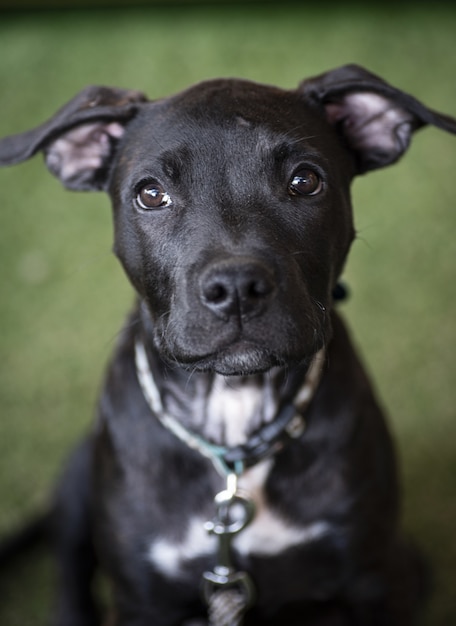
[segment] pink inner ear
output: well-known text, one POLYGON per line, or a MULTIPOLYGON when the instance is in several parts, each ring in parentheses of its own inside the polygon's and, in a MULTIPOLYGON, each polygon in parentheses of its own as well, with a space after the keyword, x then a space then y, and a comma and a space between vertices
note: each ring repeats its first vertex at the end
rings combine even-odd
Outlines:
POLYGON ((340 101, 326 103, 327 120, 332 124, 343 122, 343 130, 352 148, 362 151, 373 149, 396 154, 404 151, 409 142, 413 117, 410 113, 386 98, 374 93, 363 92, 347 94, 340 101))
POLYGON ((69 131, 48 146, 46 150, 46 162, 50 170, 61 179, 64 183, 75 179, 81 175, 85 177, 102 167, 112 148, 110 138, 119 139, 124 133, 124 127, 116 122, 108 123, 98 122, 79 126, 69 131))

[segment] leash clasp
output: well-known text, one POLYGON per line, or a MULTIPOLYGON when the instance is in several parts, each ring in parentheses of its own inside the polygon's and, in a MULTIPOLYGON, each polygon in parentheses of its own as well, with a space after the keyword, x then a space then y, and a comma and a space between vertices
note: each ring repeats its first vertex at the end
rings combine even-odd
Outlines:
POLYGON ((231 555, 231 544, 233 537, 245 528, 253 518, 255 510, 254 502, 245 494, 237 488, 237 475, 233 473, 227 475, 227 488, 216 495, 214 501, 216 509, 216 513, 213 519, 205 523, 204 527, 208 533, 215 535, 218 539, 218 546, 217 563, 212 571, 208 571, 203 574, 203 594, 207 603, 211 604, 215 594, 232 588, 241 594, 244 609, 252 604, 254 596, 254 587, 248 572, 237 571, 232 562, 231 555))

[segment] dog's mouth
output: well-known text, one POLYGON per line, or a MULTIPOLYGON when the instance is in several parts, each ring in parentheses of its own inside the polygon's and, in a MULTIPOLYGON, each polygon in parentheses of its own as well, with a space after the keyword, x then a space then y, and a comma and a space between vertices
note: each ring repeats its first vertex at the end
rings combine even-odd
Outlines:
POLYGON ((249 376, 264 373, 275 367, 285 365, 285 360, 281 358, 272 351, 247 340, 240 340, 206 355, 195 358, 190 358, 178 359, 184 368, 203 372, 210 371, 225 376, 249 376))
POLYGON ((225 376, 247 376, 267 373, 271 368, 297 366, 311 358, 324 344, 328 329, 328 318, 316 307, 306 307, 302 297, 305 315, 294 302, 280 306, 276 303, 260 315, 247 319, 234 316, 227 320, 219 320, 215 316, 203 317, 204 309, 197 308, 182 316, 178 316, 174 308, 166 315, 151 320, 151 327, 154 344, 157 351, 168 364, 173 367, 177 366, 188 371, 211 372, 225 376))
POLYGON ((274 336, 258 337, 258 333, 236 333, 237 336, 229 336, 224 338, 212 336, 212 341, 206 343, 203 336, 200 340, 186 342, 170 341, 170 335, 155 335, 155 344, 162 358, 173 367, 177 366, 188 371, 210 372, 225 376, 248 376, 267 373, 270 369, 297 366, 308 361, 324 344, 324 333, 315 333, 310 336, 306 333, 299 333, 297 329, 293 336, 293 341, 290 341, 290 333, 284 332, 277 332, 274 336))

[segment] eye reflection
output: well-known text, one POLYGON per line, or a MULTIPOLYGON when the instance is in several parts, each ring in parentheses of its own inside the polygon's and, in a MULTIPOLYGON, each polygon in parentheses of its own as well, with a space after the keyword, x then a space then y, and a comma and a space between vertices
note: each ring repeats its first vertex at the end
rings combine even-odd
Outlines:
POLYGON ((172 201, 170 196, 160 184, 155 182, 144 185, 140 190, 136 198, 138 205, 145 210, 151 210, 161 208, 165 208, 171 205, 172 201))
POLYGON ((313 170, 304 168, 297 171, 289 182, 288 190, 291 195, 310 196, 318 194, 322 189, 323 183, 319 175, 313 170))

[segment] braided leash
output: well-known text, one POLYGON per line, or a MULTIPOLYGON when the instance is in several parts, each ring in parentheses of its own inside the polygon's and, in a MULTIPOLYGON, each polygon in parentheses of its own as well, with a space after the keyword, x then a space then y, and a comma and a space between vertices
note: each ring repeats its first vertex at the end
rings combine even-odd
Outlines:
POLYGON ((209 622, 210 626, 241 626, 244 614, 247 608, 244 595, 235 589, 216 592, 209 598, 208 609, 209 622))

